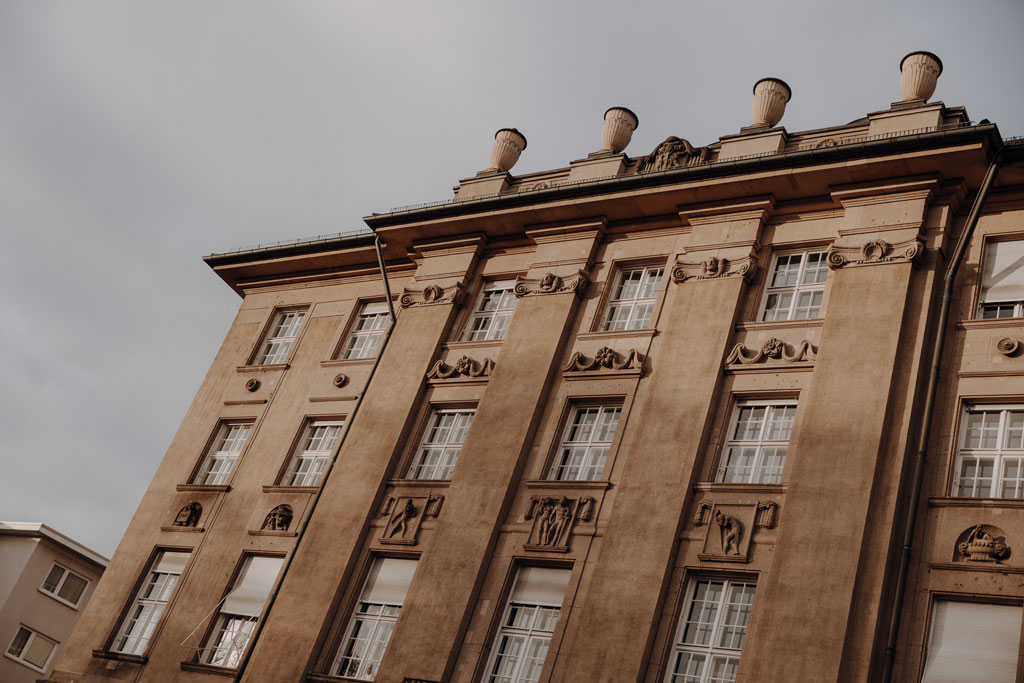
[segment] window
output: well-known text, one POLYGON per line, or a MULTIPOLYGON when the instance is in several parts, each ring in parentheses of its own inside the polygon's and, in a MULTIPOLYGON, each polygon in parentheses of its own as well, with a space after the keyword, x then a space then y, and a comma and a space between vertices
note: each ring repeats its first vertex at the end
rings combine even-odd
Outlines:
POLYGON ((373 680, 384 656, 416 567, 416 560, 391 558, 378 558, 374 562, 338 651, 330 667, 329 674, 364 680, 373 680))
POLYGON ((426 429, 421 445, 407 475, 408 479, 435 480, 445 480, 450 479, 475 413, 474 409, 460 409, 458 410, 435 410, 426 429))
POLYGON ((282 485, 291 486, 317 486, 327 463, 330 458, 344 423, 339 420, 314 420, 308 422, 295 453, 282 480, 282 485))
POLYGON ((985 319, 1024 317, 1024 240, 991 242, 986 245, 978 317, 985 319))
POLYGON ((983 497, 1024 498, 1024 406, 1012 407, 987 406, 967 408, 962 427, 961 445, 957 459, 953 495, 965 497, 983 497))
POLYGON ((620 271, 608 303, 607 312, 602 326, 603 330, 610 331, 640 329, 646 328, 650 325, 653 309, 664 271, 663 267, 645 267, 620 271))
POLYGON ((674 641, 666 683, 726 683, 735 681, 755 594, 755 583, 720 579, 695 578, 690 581, 678 631, 674 641))
POLYGON ((721 466, 718 471, 717 482, 776 484, 780 482, 796 410, 796 402, 747 401, 736 406, 730 427, 721 466))
POLYGON ((235 669, 240 661, 281 566, 282 557, 247 556, 230 592, 222 600, 214 626, 199 654, 201 663, 235 669))
POLYGON ((770 321, 812 319, 819 317, 828 270, 825 251, 806 251, 775 256, 771 277, 766 290, 760 320, 770 321))
POLYGON ((257 357, 256 364, 261 365, 281 364, 286 361, 306 315, 306 309, 292 310, 277 311, 273 322, 268 332, 257 357))
POLYGON ((573 410, 570 418, 567 422, 558 451, 548 474, 548 479, 589 481, 601 479, 621 412, 621 406, 577 406, 573 410))
POLYGON ((1015 683, 1022 618, 1021 606, 998 605, 936 600, 926 654, 926 664, 921 683, 1015 683))
POLYGON ((58 564, 54 564, 42 585, 40 590, 73 607, 77 606, 89 581, 66 568, 58 564))
POLYGON ((386 302, 368 302, 361 305, 356 319, 352 325, 347 339, 343 346, 342 358, 347 359, 375 358, 389 320, 388 306, 386 302))
POLYGON ((513 290, 514 284, 513 280, 487 282, 481 293, 475 309, 466 325, 463 335, 463 340, 469 341, 486 340, 503 340, 517 303, 513 290))
POLYGON ((249 435, 253 422, 232 422, 222 422, 211 446, 204 458, 192 483, 202 485, 224 485, 232 471, 249 435))
POLYGON ((500 628, 497 632, 484 679, 485 683, 535 683, 539 681, 554 629, 557 625, 561 606, 570 576, 570 570, 541 567, 521 567, 517 573, 514 586, 503 614, 500 628))
POLYGON ((189 556, 189 552, 160 551, 151 563, 144 580, 136 594, 113 643, 112 651, 134 655, 144 655, 155 630, 159 624, 168 603, 173 594, 189 556))
POLYGON ((7 651, 7 656, 38 671, 45 670, 58 643, 24 626, 20 626, 12 642, 7 651))

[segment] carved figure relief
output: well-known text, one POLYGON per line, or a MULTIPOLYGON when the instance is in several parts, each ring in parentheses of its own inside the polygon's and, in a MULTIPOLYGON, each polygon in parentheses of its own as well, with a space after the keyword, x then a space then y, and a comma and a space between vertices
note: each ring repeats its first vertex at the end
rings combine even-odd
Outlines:
POLYGON ((496 364, 489 358, 485 358, 482 363, 463 355, 453 365, 449 365, 442 360, 438 360, 426 374, 426 379, 448 379, 460 376, 472 378, 488 377, 496 364))
POLYGON ((759 363, 768 359, 775 359, 790 363, 815 360, 817 349, 807 340, 802 340, 795 348, 791 354, 786 343, 776 338, 771 338, 764 343, 759 350, 753 352, 742 343, 736 344, 730 352, 725 361, 725 365, 741 364, 745 365, 759 363))
POLYGON ((196 527, 201 517, 203 509, 201 504, 197 501, 192 501, 181 508, 172 524, 175 527, 196 527))
POLYGON ((631 369, 642 370, 644 358, 637 349, 631 349, 625 357, 620 360, 620 355, 608 347, 601 347, 595 354, 593 358, 589 359, 580 352, 574 352, 567 365, 562 370, 566 372, 582 372, 598 370, 602 368, 614 370, 624 370, 631 369))
POLYGON ((735 517, 723 514, 720 509, 716 509, 714 514, 716 522, 720 531, 720 546, 724 554, 729 555, 739 555, 739 548, 744 531, 742 522, 735 517))
POLYGON ((735 562, 749 562, 751 543, 754 530, 760 528, 775 528, 778 505, 773 501, 753 503, 725 503, 717 504, 711 501, 704 500, 698 502, 694 512, 693 523, 694 527, 707 526, 703 550, 698 556, 701 560, 735 562))
POLYGON ((426 305, 447 304, 460 305, 464 298, 464 289, 462 283, 455 283, 446 287, 435 284, 426 285, 421 291, 405 287, 400 298, 400 305, 404 308, 426 305))
POLYGON ((545 274, 540 278, 527 278, 520 276, 516 278, 513 293, 518 297, 546 294, 553 294, 567 292, 573 292, 581 299, 589 281, 584 271, 577 271, 574 275, 562 277, 549 272, 545 274))
POLYGON ((405 496, 388 498, 381 512, 381 516, 388 517, 380 540, 381 544, 406 545, 415 545, 418 541, 418 536, 422 521, 429 517, 437 517, 445 496, 432 495, 413 497, 405 496))
POLYGON ((291 506, 284 504, 275 507, 268 513, 261 527, 261 531, 288 531, 293 517, 293 512, 291 506))
POLYGON ((755 275, 757 267, 757 262, 755 256, 751 255, 737 260, 731 260, 723 257, 713 256, 698 262, 686 262, 677 260, 672 270, 672 280, 678 284, 687 281, 712 279, 724 277, 742 277, 748 281, 755 275))
POLYGON ((881 239, 873 239, 859 246, 843 246, 834 244, 829 247, 826 260, 830 269, 837 269, 850 266, 870 265, 905 261, 916 262, 923 250, 923 242, 918 238, 895 244, 891 244, 881 239))
POLYGON ((565 496, 557 497, 544 497, 534 496, 524 517, 526 521, 533 520, 533 525, 523 549, 530 550, 561 552, 568 552, 572 529, 577 521, 590 521, 593 513, 594 499, 590 497, 569 498, 565 496))
POLYGON ((255 392, 259 390, 261 386, 261 381, 255 378, 253 378, 248 380, 245 386, 248 392, 255 392))
POLYGON ((990 525, 980 524, 966 530, 958 537, 953 560, 957 562, 972 562, 1001 563, 1010 557, 1011 549, 1007 544, 1005 534, 1001 529, 990 525))
POLYGON ((825 138, 817 142, 814 146, 815 149, 819 149, 833 147, 837 146, 839 143, 837 138, 829 137, 830 138, 825 138))
POLYGON ((689 141, 675 136, 669 136, 663 142, 659 143, 649 155, 639 158, 636 169, 636 173, 647 173, 689 166, 707 162, 711 153, 708 147, 694 148, 689 141))

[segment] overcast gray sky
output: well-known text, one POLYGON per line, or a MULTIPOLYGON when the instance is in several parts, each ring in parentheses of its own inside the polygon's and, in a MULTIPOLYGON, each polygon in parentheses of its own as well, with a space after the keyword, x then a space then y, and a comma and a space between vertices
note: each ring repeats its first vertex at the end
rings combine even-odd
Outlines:
POLYGON ((669 134, 705 145, 750 123, 751 84, 767 74, 784 78, 795 91, 782 124, 792 131, 842 124, 898 100, 898 61, 912 49, 932 50, 945 61, 935 98, 997 123, 1004 136, 1024 135, 1024 89, 1022 85, 1024 5, 1020 0, 897 2, 410 2, 57 2, 4 0, 0 5, 0 380, 0 519, 44 522, 108 555, 113 552, 223 338, 240 300, 199 260, 202 255, 245 245, 359 228, 360 216, 402 205, 450 198, 452 185, 486 166, 493 133, 499 127, 516 126, 530 141, 514 173, 560 167, 598 148, 602 113, 613 104, 632 108, 641 122, 627 153, 644 155, 669 134))

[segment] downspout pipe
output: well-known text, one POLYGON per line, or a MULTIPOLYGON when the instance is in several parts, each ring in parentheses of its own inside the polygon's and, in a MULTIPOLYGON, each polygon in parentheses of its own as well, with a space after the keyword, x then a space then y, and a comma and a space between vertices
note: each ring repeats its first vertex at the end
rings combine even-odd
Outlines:
POLYGON ((964 228, 946 272, 929 373, 923 413, 918 435, 916 458, 912 480, 912 485, 898 572, 896 590, 894 595, 882 679, 882 683, 891 683, 894 670, 896 649, 909 570, 927 455, 927 449, 934 413, 947 327, 953 296, 954 282, 977 223, 981 209, 993 184, 1003 160, 1003 148, 999 147, 991 162, 970 210, 964 228))
POLYGON ((364 386, 358 397, 350 415, 346 418, 346 427, 334 449, 322 477, 320 485, 309 506, 309 511, 301 521, 293 548, 286 556, 284 565, 273 586, 272 590, 233 679, 237 683, 241 681, 272 609, 306 531, 316 509, 352 424, 358 412, 379 364, 395 326, 396 318, 384 261, 380 236, 375 234, 375 247, 390 314, 391 323, 386 330, 364 386))

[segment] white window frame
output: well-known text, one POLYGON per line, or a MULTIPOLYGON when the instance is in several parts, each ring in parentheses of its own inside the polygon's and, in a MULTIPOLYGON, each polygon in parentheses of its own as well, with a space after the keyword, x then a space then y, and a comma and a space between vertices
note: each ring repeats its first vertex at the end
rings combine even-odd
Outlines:
POLYGON ((950 496, 962 498, 998 498, 1019 499, 1024 498, 1024 447, 1014 448, 1006 446, 1009 428, 1008 422, 1011 413, 1024 414, 1024 404, 974 404, 964 406, 961 418, 959 441, 950 496), (998 422, 996 428, 996 448, 967 448, 966 443, 968 436, 968 418, 973 413, 994 413, 998 411, 998 422), (969 459, 977 463, 983 459, 992 461, 992 476, 986 492, 979 487, 978 477, 965 477, 964 466, 969 459), (1006 496, 1004 489, 1008 480, 1015 482, 1013 495, 1006 496), (969 493, 961 491, 961 486, 967 478, 974 480, 969 493), (1011 479, 1007 474, 1007 465, 1016 465, 1017 475, 1011 479))
POLYGON ((728 424, 723 449, 715 479, 718 483, 751 484, 777 484, 781 483, 796 413, 797 403, 796 399, 766 399, 762 400, 745 400, 737 401, 733 408, 728 424), (767 410, 756 439, 737 439, 735 435, 743 408, 767 407, 767 410), (768 439, 766 434, 772 416, 778 409, 791 409, 793 413, 789 434, 785 439, 768 439), (756 449, 753 461, 748 465, 743 466, 732 464, 732 449, 752 448, 756 449), (750 466, 749 476, 739 479, 729 477, 731 469, 750 466), (770 458, 778 457, 777 453, 768 453, 769 449, 784 449, 778 464, 771 464, 770 458), (766 474, 777 469, 777 476, 766 474))
MULTIPOLYGON (((822 318, 821 310, 824 305, 824 295, 828 277, 827 250, 815 248, 805 250, 779 252, 773 255, 771 266, 766 277, 766 285, 759 308, 757 321, 776 322, 794 320, 810 320, 822 318), (801 256, 795 285, 773 286, 780 259, 801 256), (769 298, 773 295, 783 295, 788 293, 792 295, 784 317, 766 318, 769 312, 767 308, 769 298), (816 307, 809 307, 815 309, 815 316, 797 316, 798 304, 800 295, 805 293, 820 294, 821 298, 816 307), (803 279, 808 269, 808 262, 811 255, 817 255, 819 258, 816 270, 824 275, 825 279, 820 282, 803 283, 803 279)), ((776 311, 781 309, 771 309, 776 311)))
POLYGON ((13 660, 35 671, 45 673, 46 669, 54 659, 55 654, 60 645, 59 641, 48 637, 23 624, 19 624, 19 629, 15 632, 15 636, 4 651, 5 657, 13 660), (37 639, 51 643, 52 646, 42 667, 36 665, 24 658, 24 654, 29 650, 32 644, 37 639), (10 652, 15 646, 15 642, 23 629, 30 634, 17 654, 10 652))
POLYGON ((434 408, 431 412, 418 447, 408 470, 407 478, 422 480, 450 480, 452 474, 461 452, 463 444, 475 416, 476 408, 434 408), (444 416, 454 416, 449 427, 443 427, 444 416), (443 439, 437 440, 436 435, 440 429, 446 429, 443 439), (462 439, 456 439, 459 434, 462 439))
POLYGON ((717 660, 733 661, 738 669, 756 595, 756 583, 754 579, 738 579, 701 575, 690 577, 686 590, 686 596, 675 631, 664 683, 726 683, 736 678, 712 677, 712 664, 717 660), (705 609, 694 615, 694 602, 700 583, 721 584, 721 593, 714 605, 714 615, 709 621, 705 620, 708 615, 705 609), (697 675, 676 671, 686 655, 703 656, 704 665, 697 675), (683 643, 687 628, 690 623, 698 624, 707 636, 707 643, 683 643), (749 602, 729 602, 733 587, 753 588, 749 602), (726 620, 730 614, 729 607, 738 608, 743 619, 730 624, 726 620), (734 646, 738 632, 740 641, 738 647, 722 645, 723 636, 731 638, 729 644, 734 646), (735 630, 723 633, 726 628, 735 630))
POLYGON ((625 267, 619 269, 614 280, 614 285, 607 302, 600 327, 600 331, 616 331, 650 329, 654 311, 664 278, 665 265, 649 265, 647 266, 625 267), (635 296, 621 298, 624 281, 635 272, 640 274, 635 296), (628 310, 624 325, 620 327, 613 326, 615 312, 620 309, 628 310), (653 285, 653 292, 648 291, 649 296, 640 296, 656 277, 656 281, 653 285))
POLYGON ((342 347, 340 358, 352 360, 374 358, 379 351, 380 343, 386 331, 390 316, 389 309, 387 301, 364 301, 360 305, 342 347))
POLYGON ((460 339, 464 341, 476 341, 499 340, 504 338, 518 302, 514 292, 515 279, 489 281, 484 284, 472 313, 467 321, 460 339), (487 308, 488 304, 496 299, 496 308, 487 308))
POLYGON ((198 467, 191 483, 195 485, 214 486, 226 485, 248 443, 254 424, 253 420, 231 420, 220 420, 216 433, 198 467), (231 437, 232 427, 247 427, 239 441, 239 437, 231 437), (237 443, 237 450, 224 450, 225 445, 235 449, 237 443))
POLYGON ((344 419, 320 418, 312 418, 307 420, 301 436, 289 461, 288 467, 281 479, 280 486, 319 486, 326 466, 336 446, 344 427, 344 419), (316 431, 321 429, 333 434, 328 444, 324 443, 326 435, 317 436, 316 431), (310 466, 303 471, 301 466, 308 461, 310 466), (319 448, 310 448, 314 441, 319 448))
POLYGON ((562 431, 562 437, 547 474, 547 480, 576 481, 599 481, 603 475, 621 419, 623 407, 621 403, 585 403, 573 406, 562 431), (597 415, 589 429, 589 437, 584 439, 572 439, 573 435, 583 426, 580 421, 583 416, 591 414, 597 415), (610 420, 614 422, 607 439, 599 439, 602 430, 598 426, 605 428, 610 420), (583 455, 573 464, 575 454, 581 450, 583 455))
POLYGON ((261 343, 259 352, 256 356, 254 365, 274 365, 283 364, 287 362, 296 341, 301 331, 309 311, 308 306, 299 308, 276 309, 271 323, 261 343))
MULTIPOLYGON (((986 300, 985 280, 990 260, 995 258, 992 250, 999 244, 1018 242, 1024 242, 1024 236, 1017 236, 1016 238, 1004 239, 989 239, 984 242, 983 261, 980 268, 982 280, 979 284, 978 303, 976 314, 976 319, 1007 319, 1024 317, 1024 299, 998 299, 986 300), (996 315, 985 315, 990 311, 996 315), (1001 315, 1008 312, 1008 315, 1001 315)), ((1024 266, 1020 266, 1014 273, 1020 281, 1024 284, 1024 266)))
MULTIPOLYGON (((190 551, 161 550, 153 558, 146 569, 145 576, 119 626, 115 637, 111 643, 111 651, 131 655, 146 655, 153 635, 161 623, 167 607, 175 593, 185 566, 190 558, 190 551), (160 571, 162 562, 168 554, 184 556, 168 564, 180 565, 179 571, 160 571)), ((179 567, 175 566, 163 569, 175 569, 179 567)))
POLYGON ((39 588, 39 591, 45 594, 63 604, 77 610, 79 605, 87 590, 90 583, 90 580, 65 566, 59 563, 55 562, 43 583, 39 588), (73 602, 61 596, 60 592, 65 585, 69 576, 74 576, 85 583, 77 600, 73 602), (56 568, 62 569, 62 573, 51 591, 46 588, 46 582, 56 568))

